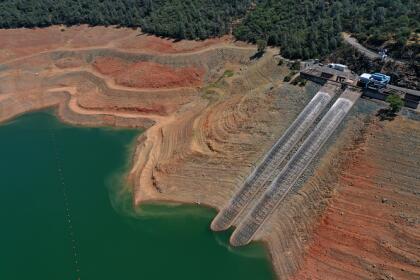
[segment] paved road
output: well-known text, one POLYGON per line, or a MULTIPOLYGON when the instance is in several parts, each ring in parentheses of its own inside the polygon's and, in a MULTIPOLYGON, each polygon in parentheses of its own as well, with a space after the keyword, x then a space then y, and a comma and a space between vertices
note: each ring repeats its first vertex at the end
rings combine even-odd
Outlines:
POLYGON ((361 96, 361 92, 347 89, 339 99, 335 103, 314 129, 295 154, 289 161, 269 187, 262 197, 231 236, 230 243, 235 246, 245 245, 249 243, 262 225, 270 216, 290 190, 295 184, 328 139, 343 120, 354 104, 357 99, 361 96))
POLYGON ((264 190, 268 187, 268 183, 274 178, 279 167, 287 156, 315 121, 323 110, 325 109, 335 94, 335 87, 328 85, 321 89, 308 104, 282 136, 274 145, 266 155, 261 162, 247 178, 242 186, 229 202, 227 206, 220 211, 213 221, 211 225, 212 230, 218 231, 225 230, 231 226, 234 221, 239 215, 253 199, 260 190, 264 190))
POLYGON ((420 96, 420 91, 418 90, 410 89, 397 86, 393 85, 387 85, 387 87, 394 90, 403 92, 411 94, 416 96, 420 96))
POLYGON ((379 54, 375 52, 368 49, 359 43, 358 43, 357 39, 356 39, 349 34, 344 32, 343 31, 342 36, 343 40, 355 48, 366 56, 371 59, 381 58, 379 54))
MULTIPOLYGON (((368 49, 359 43, 356 38, 352 37, 351 36, 351 35, 345 32, 343 32, 342 35, 343 40, 363 54, 367 57, 373 60, 374 59, 381 59, 381 57, 378 53, 368 49)), ((389 61, 393 61, 399 63, 404 64, 404 62, 399 60, 396 60, 392 58, 389 57, 385 60, 389 61)))

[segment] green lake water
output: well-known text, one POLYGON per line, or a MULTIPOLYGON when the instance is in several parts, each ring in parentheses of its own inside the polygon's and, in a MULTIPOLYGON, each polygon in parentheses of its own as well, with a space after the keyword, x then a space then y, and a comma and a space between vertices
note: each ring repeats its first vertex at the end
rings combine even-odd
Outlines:
POLYGON ((126 279, 252 279, 258 280, 275 279, 265 249, 258 244, 238 249, 229 248, 228 243, 229 233, 214 233, 209 230, 209 225, 216 212, 212 210, 196 206, 145 205, 135 211, 131 207, 131 196, 122 183, 122 175, 128 168, 131 145, 138 135, 139 131, 71 127, 61 123, 47 111, 26 115, 0 126, 0 279, 9 280, 49 279, 53 280, 126 279))

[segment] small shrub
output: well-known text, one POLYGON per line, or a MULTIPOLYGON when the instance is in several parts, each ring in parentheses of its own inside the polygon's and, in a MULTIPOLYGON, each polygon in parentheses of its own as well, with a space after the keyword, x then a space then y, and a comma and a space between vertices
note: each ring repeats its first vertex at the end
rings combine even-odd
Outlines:
POLYGON ((404 102, 399 95, 391 94, 386 98, 386 102, 390 103, 389 104, 389 110, 394 114, 400 111, 404 104, 404 102))
POLYGON ((306 80, 302 79, 299 83, 299 86, 302 87, 306 85, 306 80))
POLYGON ((290 68, 292 70, 300 70, 300 63, 299 61, 295 61, 295 63, 294 61, 290 68))
POLYGON ((232 77, 234 75, 234 71, 232 70, 225 70, 223 77, 232 77))
MULTIPOLYGON (((292 78, 297 72, 298 71, 291 71, 288 75, 284 77, 283 81, 286 82, 290 82, 292 78)), ((294 85, 296 85, 295 82, 294 85)))
POLYGON ((261 53, 265 52, 267 45, 267 40, 259 39, 261 40, 257 40, 256 42, 259 54, 260 53, 261 53))

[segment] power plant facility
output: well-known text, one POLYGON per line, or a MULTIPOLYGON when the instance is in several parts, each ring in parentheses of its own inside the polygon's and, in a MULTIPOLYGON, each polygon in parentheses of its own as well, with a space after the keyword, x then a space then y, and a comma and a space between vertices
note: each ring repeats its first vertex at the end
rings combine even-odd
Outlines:
POLYGON ((316 62, 315 64, 307 65, 300 72, 300 77, 314 82, 323 85, 328 82, 337 83, 341 84, 343 87, 350 86, 356 87, 362 92, 362 96, 364 97, 381 100, 385 100, 389 94, 394 94, 400 96, 404 101, 404 106, 413 109, 417 109, 420 101, 420 91, 400 87, 390 84, 391 80, 391 77, 382 73, 363 73, 360 76, 350 70, 346 65, 331 63, 325 66, 325 65, 316 62))
POLYGON ((305 171, 321 150, 323 146, 341 124, 353 106, 361 96, 383 100, 390 94, 395 94, 403 97, 406 107, 417 108, 420 98, 420 92, 390 85, 391 78, 381 73, 364 73, 359 76, 350 70, 346 65, 333 63, 326 65, 318 63, 306 67, 300 73, 301 77, 322 85, 317 93, 249 175, 231 199, 212 221, 211 228, 215 231, 226 230, 232 226, 237 226, 230 238, 230 244, 237 246, 246 245, 254 239, 263 225, 267 221, 278 206, 282 203, 289 192, 300 182, 305 171))

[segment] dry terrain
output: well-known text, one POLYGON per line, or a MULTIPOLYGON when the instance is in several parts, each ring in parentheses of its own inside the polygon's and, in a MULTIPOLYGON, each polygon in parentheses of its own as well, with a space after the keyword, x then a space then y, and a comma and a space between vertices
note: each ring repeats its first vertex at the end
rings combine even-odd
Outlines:
POLYGON ((313 233, 313 239, 307 250, 304 263, 294 279, 420 279, 420 204, 419 200, 420 190, 420 150, 420 127, 418 121, 400 118, 388 123, 373 122, 368 125, 366 134, 355 146, 345 168, 340 172, 333 197, 313 233))
MULTIPOLYGON (((280 65, 276 50, 269 49, 262 58, 254 59, 256 47, 235 42, 228 37, 203 41, 173 41, 143 34, 132 29, 78 26, 70 28, 56 26, 44 29, 0 30, 0 121, 5 121, 27 112, 52 107, 63 121, 74 124, 92 126, 138 127, 148 129, 138 138, 129 176, 136 204, 146 201, 171 201, 203 204, 220 209, 229 199, 256 163, 283 132, 319 88, 312 84, 300 88, 282 82, 288 71, 285 65, 280 65)), ((311 279, 420 279, 420 152, 420 122, 401 115, 391 122, 380 122, 374 114, 381 106, 368 100, 359 100, 345 122, 329 141, 315 162, 305 174, 305 180, 291 193, 257 235, 257 239, 266 242, 278 278, 311 279)))

